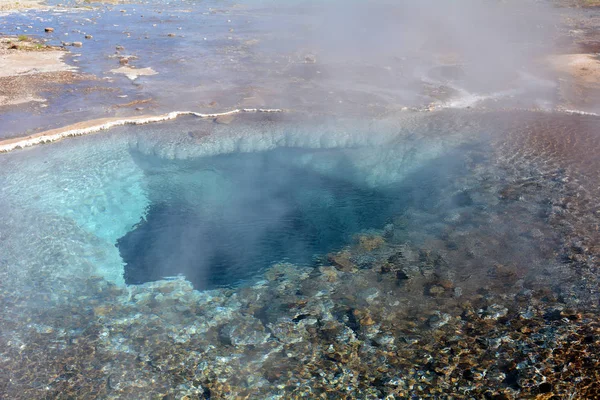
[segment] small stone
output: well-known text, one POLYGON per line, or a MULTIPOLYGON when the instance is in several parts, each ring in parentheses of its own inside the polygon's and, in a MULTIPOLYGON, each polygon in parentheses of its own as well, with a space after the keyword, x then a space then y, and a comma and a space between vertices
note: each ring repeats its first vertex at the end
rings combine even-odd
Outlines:
POLYGON ((121 58, 119 60, 120 65, 127 65, 129 63, 129 59, 125 57, 121 58))
POLYGON ((170 33, 166 36, 170 37, 174 37, 177 35, 173 33, 170 33))
POLYGON ((523 310, 519 312, 519 317, 522 319, 528 320, 534 318, 536 314, 534 309, 530 307, 529 307, 525 310, 523 310))
POLYGON ((449 290, 454 288, 454 283, 450 280, 446 279, 443 279, 438 282, 438 285, 442 286, 445 289, 449 290))
POLYGON ((421 272, 417 265, 410 265, 403 268, 399 271, 398 270, 397 277, 399 279, 413 279, 419 277, 421 274, 421 272))
POLYGON ((561 317, 566 318, 570 320, 580 320, 582 317, 582 315, 574 310, 570 309, 565 309, 560 312, 561 317))
POLYGON ((46 27, 44 30, 46 31, 44 32, 50 33, 54 32, 54 28, 50 27, 46 27))
POLYGON ((260 321, 255 318, 248 316, 243 317, 235 320, 224 326, 220 331, 220 333, 222 340, 234 346, 240 346, 257 345, 265 343, 271 336, 269 332, 266 332, 264 327, 260 321))
POLYGON ((329 262, 330 262, 339 270, 346 272, 352 272, 357 270, 356 266, 350 259, 351 254, 347 251, 342 251, 337 253, 332 253, 327 256, 329 262))
POLYGON ((394 225, 390 223, 390 224, 385 225, 383 232, 383 236, 386 238, 392 238, 394 235, 394 229, 395 231, 394 225))
POLYGON ((436 329, 440 328, 445 325, 450 321, 451 317, 450 315, 446 313, 436 312, 436 314, 432 316, 428 319, 428 325, 432 328, 436 329))
POLYGON ((85 39, 92 39, 93 37, 94 36, 87 34, 89 35, 85 35, 85 39))
POLYGON ((124 50, 124 47, 119 45, 114 48, 118 51, 120 51, 124 50))
POLYGON ((74 42, 71 44, 75 47, 82 47, 83 43, 82 45, 82 42, 74 42))
POLYGON ((359 246, 361 250, 366 251, 372 251, 384 245, 385 241, 381 236, 373 236, 361 235, 359 238, 359 246))
POLYGON ((517 277, 517 269, 511 266, 507 266, 500 264, 495 264, 492 268, 490 272, 491 275, 496 277, 509 279, 517 277))
POLYGON ((376 324, 374 320, 371 316, 368 310, 360 310, 356 309, 352 311, 355 318, 359 323, 362 327, 368 327, 376 324))
POLYGON ((372 287, 360 293, 360 297, 366 301, 369 304, 373 303, 377 297, 379 297, 380 293, 378 289, 373 287, 372 287))
POLYGON ((304 340, 304 336, 306 335, 306 330, 297 326, 291 319, 281 318, 277 322, 273 324, 269 324, 268 326, 274 337, 284 344, 289 344, 298 343, 304 340))
POLYGON ((393 344, 395 340, 395 337, 392 335, 384 335, 380 336, 377 336, 374 340, 375 342, 381 346, 388 346, 393 344))
POLYGON ((478 313, 483 319, 494 320, 506 316, 508 312, 507 308, 497 304, 489 305, 486 309, 478 311, 478 313))
POLYGON ((442 286, 436 285, 432 286, 431 286, 428 291, 429 295, 435 297, 442 296, 440 295, 444 294, 445 290, 442 286))
POLYGON ((527 326, 524 326, 520 328, 520 332, 526 334, 528 334, 532 332, 532 329, 531 328, 527 326))
POLYGON ((339 276, 338 270, 336 268, 329 266, 323 266, 319 268, 322 278, 328 282, 335 282, 338 280, 339 276))

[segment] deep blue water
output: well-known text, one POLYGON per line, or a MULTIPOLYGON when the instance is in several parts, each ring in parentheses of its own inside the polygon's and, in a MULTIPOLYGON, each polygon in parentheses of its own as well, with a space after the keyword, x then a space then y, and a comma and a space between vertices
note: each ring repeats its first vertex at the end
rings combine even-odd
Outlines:
POLYGON ((407 207, 432 208, 439 199, 437 192, 451 174, 456 174, 460 164, 454 156, 445 157, 411 175, 401 184, 373 187, 364 183, 343 149, 327 150, 312 150, 280 148, 264 152, 236 153, 183 161, 171 161, 134 153, 137 163, 143 166, 148 181, 150 204, 145 218, 116 243, 126 264, 125 279, 128 284, 137 284, 183 273, 199 289, 238 285, 258 277, 272 263, 286 261, 300 265, 316 265, 326 253, 336 250, 351 242, 353 235, 369 229, 382 229, 407 207), (314 167, 306 159, 316 154, 334 160, 326 172, 314 167))
POLYGON ((252 278, 274 262, 285 261, 305 265, 313 263, 315 255, 321 255, 340 247, 362 229, 376 227, 382 228, 402 206, 404 197, 400 191, 389 188, 369 188, 353 182, 351 166, 337 165, 338 170, 345 172, 340 176, 332 177, 296 165, 290 161, 300 159, 308 151, 292 149, 279 149, 266 152, 222 155, 194 162, 169 162, 163 168, 166 172, 148 172, 152 175, 170 174, 169 182, 149 186, 162 193, 149 193, 153 200, 145 219, 118 241, 119 250, 127 265, 125 271, 126 282, 136 284, 182 273, 200 289, 233 285, 252 278), (196 173, 198 179, 192 179, 198 186, 183 184, 190 181, 181 177, 196 173))

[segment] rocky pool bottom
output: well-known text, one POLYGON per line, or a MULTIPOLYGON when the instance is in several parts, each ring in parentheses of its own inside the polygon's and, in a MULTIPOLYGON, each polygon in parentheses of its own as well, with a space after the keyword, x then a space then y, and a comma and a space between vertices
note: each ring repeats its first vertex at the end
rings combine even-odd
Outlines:
MULTIPOLYGON (((593 398, 599 393, 598 243, 597 156, 597 118, 537 113, 449 112, 371 123, 371 128, 351 123, 364 133, 359 137, 344 129, 308 141, 283 122, 251 121, 214 133, 212 124, 189 130, 184 122, 142 134, 134 129, 79 139, 12 155, 4 161, 2 203, 12 216, 2 219, 0 374, 0 392, 7 398, 368 398, 593 398), (81 210, 61 209, 62 198, 40 191, 21 213, 17 187, 24 186, 33 171, 24 167, 43 156, 48 168, 47 179, 60 174, 73 186, 90 174, 96 187, 115 180, 115 171, 122 171, 128 192, 120 204, 145 192, 148 200, 139 202, 141 211, 156 201, 151 181, 138 189, 123 165, 103 159, 106 149, 126 148, 127 154, 141 153, 171 165, 216 154, 294 147, 353 149, 354 184, 370 188, 403 187, 407 193, 401 205, 378 226, 363 226, 342 245, 305 266, 277 262, 239 286, 199 291, 183 278, 122 287, 108 266, 95 265, 110 258, 102 243, 127 235, 140 220, 130 208, 118 212, 131 217, 126 229, 111 231, 97 215, 116 214, 116 205, 97 193, 85 202, 88 214, 98 213, 92 221, 85 219, 81 210), (24 238, 11 239, 11 225, 28 220, 52 227, 24 238), (229 131, 243 131, 247 123, 263 140, 250 144, 250 135, 224 146, 229 131), (98 157, 104 166, 105 180, 91 172, 98 157), (395 135, 363 137, 387 127, 395 135), (36 200, 54 212, 50 217, 35 207, 36 200), (273 128, 289 132, 274 141, 273 128), (73 169, 79 176, 77 183, 68 176, 73 169), (436 188, 419 192, 408 190, 417 187, 436 188), (77 170, 79 162, 91 171, 77 170), (164 136, 168 130, 184 133, 164 136), (77 149, 88 152, 79 159, 77 149)), ((338 172, 314 156, 303 165, 342 180, 338 172)), ((160 174, 138 159, 136 164, 160 186, 160 174)))

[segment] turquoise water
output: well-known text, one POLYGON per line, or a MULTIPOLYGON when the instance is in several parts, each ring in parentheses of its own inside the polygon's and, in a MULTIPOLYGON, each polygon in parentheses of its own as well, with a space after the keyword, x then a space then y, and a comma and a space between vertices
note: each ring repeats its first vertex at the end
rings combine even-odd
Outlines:
MULTIPOLYGON (((125 282, 136 284, 182 274, 199 289, 233 285, 261 277, 265 269, 273 263, 284 261, 302 266, 318 264, 318 258, 349 243, 355 233, 374 228, 381 229, 409 206, 415 192, 436 192, 430 177, 439 175, 441 171, 430 171, 429 179, 421 181, 418 187, 394 184, 387 184, 370 187, 361 181, 361 171, 355 168, 353 158, 357 150, 339 149, 321 150, 284 147, 266 151, 228 154, 180 161, 162 160, 157 157, 131 153, 138 165, 142 166, 150 200, 144 219, 116 242, 125 263, 125 282), (325 160, 329 163, 328 171, 313 170, 310 164, 325 160)), ((452 166, 454 158, 445 158, 445 164, 452 166)))

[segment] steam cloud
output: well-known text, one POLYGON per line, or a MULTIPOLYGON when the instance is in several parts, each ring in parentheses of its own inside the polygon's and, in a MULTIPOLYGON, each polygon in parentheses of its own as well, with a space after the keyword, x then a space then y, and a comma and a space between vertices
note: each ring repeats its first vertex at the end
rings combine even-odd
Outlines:
MULTIPOLYGON (((274 40, 263 44, 263 48, 280 52, 291 45, 302 54, 315 54, 320 75, 327 87, 335 88, 337 84, 348 90, 386 90, 394 96, 400 94, 411 102, 423 95, 422 83, 448 84, 454 88, 471 93, 515 92, 533 94, 534 102, 542 97, 547 101, 551 100, 552 83, 543 79, 548 76, 542 58, 551 52, 559 21, 557 15, 548 2, 527 1, 467 0, 442 1, 436 0, 403 0, 405 1, 347 2, 328 2, 324 5, 313 2, 302 2, 291 8, 298 13, 284 18, 290 13, 288 4, 268 3, 282 13, 282 20, 273 22, 272 27, 274 40)), ((307 63, 313 60, 309 55, 307 63)))

